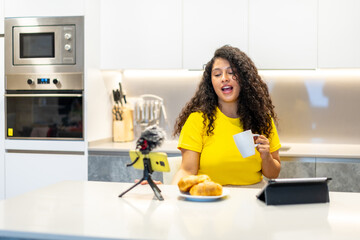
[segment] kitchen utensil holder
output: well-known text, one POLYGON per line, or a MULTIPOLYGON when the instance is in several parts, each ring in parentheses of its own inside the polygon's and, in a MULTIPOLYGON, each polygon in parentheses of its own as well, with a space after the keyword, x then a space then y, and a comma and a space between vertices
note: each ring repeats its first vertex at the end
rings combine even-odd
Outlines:
POLYGON ((133 110, 129 108, 125 107, 122 107, 122 120, 120 121, 113 119, 113 141, 116 142, 125 142, 132 141, 134 140, 134 136, 133 115, 133 110))
POLYGON ((158 96, 150 94, 146 94, 139 96, 140 100, 135 103, 135 121, 138 126, 140 126, 140 130, 141 132, 147 127, 151 125, 158 125, 161 123, 160 122, 162 115, 166 124, 167 122, 167 116, 162 98, 158 96))

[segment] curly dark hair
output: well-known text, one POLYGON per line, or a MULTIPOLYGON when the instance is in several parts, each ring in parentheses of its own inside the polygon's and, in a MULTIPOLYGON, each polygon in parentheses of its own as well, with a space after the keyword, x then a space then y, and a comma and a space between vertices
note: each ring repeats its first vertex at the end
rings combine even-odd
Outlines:
POLYGON ((218 58, 226 59, 229 62, 236 79, 238 81, 240 88, 237 113, 245 130, 251 129, 253 133, 262 134, 269 138, 272 128, 272 117, 277 124, 277 117, 274 111, 274 106, 270 97, 267 85, 258 74, 258 71, 251 59, 246 54, 236 47, 225 45, 215 51, 214 57, 207 63, 201 81, 195 94, 182 110, 176 121, 173 134, 175 136, 179 135, 184 124, 191 113, 196 112, 202 112, 204 119, 204 128, 207 126, 206 134, 209 136, 213 134, 216 109, 218 105, 218 97, 213 87, 211 78, 214 61, 218 58))

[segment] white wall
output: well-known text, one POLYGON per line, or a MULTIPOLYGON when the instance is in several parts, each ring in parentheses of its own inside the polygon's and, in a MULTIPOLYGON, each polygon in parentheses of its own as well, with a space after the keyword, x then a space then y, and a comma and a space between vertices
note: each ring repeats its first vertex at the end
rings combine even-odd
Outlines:
POLYGON ((90 0, 86 2, 85 9, 85 78, 85 110, 86 122, 85 141, 90 141, 107 138, 110 138, 112 133, 109 129, 111 124, 111 106, 110 95, 106 85, 102 78, 100 70, 100 26, 100 0, 90 0))

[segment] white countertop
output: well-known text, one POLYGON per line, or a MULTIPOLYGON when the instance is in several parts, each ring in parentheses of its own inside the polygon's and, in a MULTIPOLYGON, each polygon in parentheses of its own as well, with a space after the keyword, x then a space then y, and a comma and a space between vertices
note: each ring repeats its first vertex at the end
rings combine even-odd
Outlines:
POLYGON ((357 239, 360 235, 360 193, 350 193, 330 192, 330 203, 326 203, 291 205, 267 206, 255 197, 261 189, 229 188, 229 194, 226 198, 212 202, 192 202, 178 196, 177 186, 167 185, 160 185, 164 201, 154 200, 150 185, 138 186, 130 191, 122 199, 117 196, 132 185, 128 183, 115 183, 72 181, 65 181, 18 197, 0 202, 0 236, 23 238, 54 239, 226 239, 284 239, 288 240, 307 239, 327 240, 336 239, 357 239))
MULTIPOLYGON (((108 152, 127 152, 130 150, 134 150, 136 146, 136 141, 128 142, 114 142, 110 139, 105 140, 90 142, 88 148, 89 151, 108 152)), ((181 154, 180 150, 177 149, 178 140, 167 140, 158 148, 154 149, 154 151, 160 151, 170 153, 174 153, 181 154)))
MULTIPOLYGON (((331 144, 309 143, 282 143, 282 147, 280 150, 280 157, 307 157, 330 158, 343 158, 360 159, 360 145, 356 144, 353 145, 349 144, 331 144)), ((88 151, 111 152, 127 152, 131 149, 135 149, 135 141, 122 143, 112 142, 110 139, 108 140, 93 142, 89 143, 88 151)), ((154 151, 163 151, 169 153, 174 153, 181 154, 177 147, 178 140, 167 140, 158 148, 154 151)))
POLYGON ((280 156, 287 157, 306 157, 329 158, 355 158, 360 160, 360 145, 356 144, 350 145, 352 144, 331 144, 311 143, 313 144, 308 143, 304 144, 296 143, 282 143, 282 149, 280 149, 280 156))

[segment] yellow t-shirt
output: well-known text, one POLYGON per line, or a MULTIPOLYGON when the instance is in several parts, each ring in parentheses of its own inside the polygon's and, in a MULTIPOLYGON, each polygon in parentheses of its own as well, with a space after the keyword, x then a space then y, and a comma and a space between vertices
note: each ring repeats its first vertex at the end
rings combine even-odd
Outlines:
MULTIPOLYGON (((214 124, 214 134, 210 136, 206 136, 206 126, 204 129, 202 112, 195 112, 190 114, 181 131, 178 145, 178 149, 186 149, 201 153, 200 156, 200 164, 198 174, 206 174, 214 181, 223 185, 245 185, 254 184, 262 180, 261 166, 262 160, 258 151, 255 151, 255 155, 245 158, 242 157, 234 142, 233 135, 244 131, 239 118, 230 118, 225 115, 217 108, 216 117, 214 124)), ((281 146, 278 134, 274 123, 272 120, 272 132, 269 138, 270 144, 270 153, 278 150, 281 146)))

